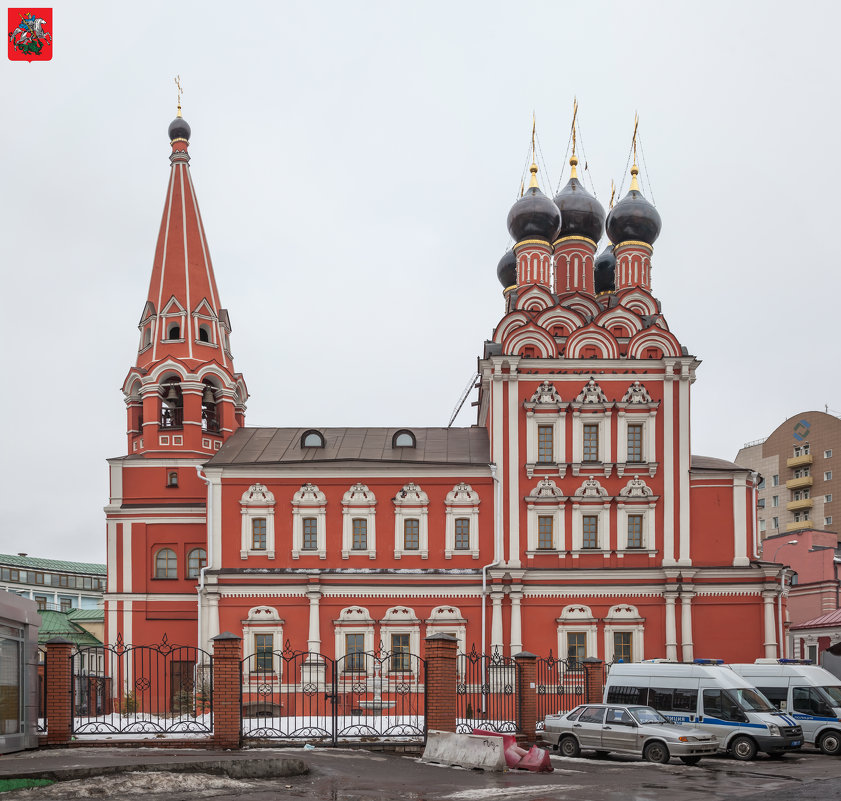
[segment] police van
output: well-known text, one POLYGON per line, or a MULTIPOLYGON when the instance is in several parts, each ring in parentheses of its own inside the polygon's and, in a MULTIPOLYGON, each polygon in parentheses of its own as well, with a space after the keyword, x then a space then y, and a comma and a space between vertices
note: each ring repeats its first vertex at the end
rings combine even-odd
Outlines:
POLYGON ((761 659, 752 664, 732 664, 732 669, 755 687, 783 712, 795 719, 802 728, 805 742, 817 746, 825 754, 836 755, 841 754, 841 681, 831 673, 807 660, 765 660, 761 659))
POLYGON ((745 679, 720 660, 696 660, 692 663, 676 663, 659 660, 651 662, 614 664, 610 667, 604 694, 605 703, 650 705, 672 721, 690 724, 717 736, 722 748, 738 760, 752 760, 759 750, 775 756, 801 748, 803 735, 800 725, 791 717, 779 711, 745 679))

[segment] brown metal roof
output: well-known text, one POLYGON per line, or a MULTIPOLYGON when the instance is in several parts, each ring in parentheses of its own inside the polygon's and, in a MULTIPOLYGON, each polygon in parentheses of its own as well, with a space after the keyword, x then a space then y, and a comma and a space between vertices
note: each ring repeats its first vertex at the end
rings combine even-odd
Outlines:
POLYGON ((372 462, 478 465, 487 465, 490 461, 488 433, 484 427, 473 426, 468 428, 329 428, 317 429, 295 428, 240 428, 226 442, 208 463, 209 468, 229 465, 359 461, 372 462), (404 430, 413 432, 416 440, 416 448, 391 448, 394 433, 404 430), (301 448, 301 438, 304 432, 317 430, 324 436, 325 444, 323 448, 301 448))
POLYGON ((695 470, 710 470, 730 472, 752 472, 749 468, 744 467, 723 459, 712 457, 692 455, 690 469, 695 470))

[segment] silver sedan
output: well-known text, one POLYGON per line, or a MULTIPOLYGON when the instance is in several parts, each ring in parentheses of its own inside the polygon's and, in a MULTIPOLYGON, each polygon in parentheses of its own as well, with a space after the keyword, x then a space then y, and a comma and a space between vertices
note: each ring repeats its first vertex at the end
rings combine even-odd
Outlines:
POLYGON ((540 737, 566 757, 576 757, 584 750, 594 750, 598 753, 613 752, 641 756, 649 762, 666 763, 674 755, 686 764, 695 766, 703 756, 715 754, 719 745, 717 738, 697 728, 673 723, 649 706, 603 704, 585 704, 577 707, 567 714, 546 716, 540 737))

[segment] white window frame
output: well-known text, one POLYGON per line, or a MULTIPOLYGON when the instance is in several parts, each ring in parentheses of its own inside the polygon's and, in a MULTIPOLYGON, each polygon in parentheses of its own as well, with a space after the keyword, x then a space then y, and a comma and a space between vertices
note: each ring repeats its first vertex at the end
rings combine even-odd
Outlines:
POLYGON ((572 558, 577 558, 582 554, 609 554, 611 549, 609 541, 610 533, 610 500, 603 498, 601 503, 573 503, 572 522, 572 558), (583 519, 585 515, 598 517, 599 548, 594 549, 583 549, 583 519))
POLYGON ((612 462, 611 453, 611 422, 612 412, 608 410, 583 414, 576 410, 573 414, 572 441, 572 462, 585 467, 607 464, 612 462), (585 424, 593 424, 598 425, 598 433, 599 437, 598 454, 599 458, 597 462, 583 462, 583 429, 585 424))
MULTIPOLYGON (((415 614, 413 609, 403 606, 396 606, 388 609, 385 615, 379 622, 380 635, 382 643, 386 651, 391 651, 391 634, 409 634, 409 653, 417 657, 420 653, 420 621, 415 614)), ((416 661, 410 660, 410 669, 417 666, 416 661)))
MULTIPOLYGON (((334 621, 335 651, 335 658, 337 662, 346 656, 345 635, 350 634, 363 634, 363 652, 369 653, 374 651, 374 621, 371 617, 367 608, 359 606, 353 606, 342 609, 338 619, 334 621)), ((372 665, 370 660, 366 659, 367 675, 371 675, 372 665)), ((344 676, 344 670, 339 676, 344 676)))
POLYGON ((830 516, 826 516, 824 519, 824 525, 832 525, 833 519, 831 515, 830 516))
POLYGON ((824 458, 831 458, 832 456, 832 449, 826 449, 824 452, 824 458))
POLYGON ((404 556, 428 559, 428 508, 429 500, 427 495, 416 483, 408 482, 393 500, 395 521, 394 559, 400 559, 404 556), (404 521, 408 519, 417 519, 419 523, 419 548, 415 550, 404 550, 403 543, 404 521))
POLYGON ((589 607, 581 604, 575 604, 564 607, 560 616, 556 619, 557 627, 557 653, 559 659, 567 660, 566 637, 567 633, 577 633, 582 632, 586 634, 585 657, 596 657, 598 653, 597 621, 589 607))
MULTIPOLYGON (((432 610, 429 618, 425 621, 426 625, 425 634, 429 636, 436 634, 449 634, 455 636, 457 643, 457 654, 467 654, 466 639, 466 630, 467 620, 463 617, 459 608, 448 605, 441 605, 432 610)), ((458 659, 459 672, 463 674, 464 666, 464 660, 458 659)))
POLYGON ((251 556, 264 556, 270 559, 275 559, 275 528, 274 524, 275 504, 275 496, 264 484, 254 483, 243 494, 240 500, 241 510, 241 548, 240 553, 241 559, 246 559, 251 556), (257 550, 252 547, 252 522, 254 518, 266 518, 266 550, 257 550))
MULTIPOLYGON (((283 626, 285 622, 274 607, 262 605, 250 609, 246 620, 242 621, 243 644, 243 657, 252 657, 256 653, 256 634, 269 634, 273 636, 273 651, 278 652, 283 650, 283 626)), ((273 668, 277 681, 281 681, 283 661, 276 653, 272 659, 273 668)), ((243 678, 248 681, 250 677, 249 668, 253 668, 256 664, 255 659, 247 659, 243 664, 243 678)))
POLYGON ((560 556, 566 551, 566 542, 565 519, 566 499, 562 492, 551 479, 542 479, 526 498, 527 518, 527 557, 531 559, 536 555, 556 553, 560 556), (550 549, 539 549, 539 518, 543 516, 551 516, 553 520, 553 529, 554 547, 550 549))
POLYGON ((526 413, 526 462, 537 470, 549 469, 566 462, 565 422, 566 412, 549 411, 537 413, 530 410, 526 413), (538 463, 538 425, 549 425, 553 427, 553 461, 549 463, 538 463))
POLYGON ((632 636, 631 641, 632 645, 631 662, 640 662, 644 660, 644 619, 640 617, 637 608, 628 604, 622 604, 611 607, 604 621, 604 658, 606 662, 614 662, 614 632, 631 632, 632 636))
POLYGON ((446 496, 445 529, 445 559, 456 557, 469 556, 474 559, 479 559, 478 535, 480 499, 478 493, 468 484, 461 482, 454 487, 446 496), (456 518, 468 518, 470 522, 469 549, 455 549, 455 522, 456 518))
POLYGON ((630 466, 637 466, 646 465, 655 460, 656 448, 656 409, 643 413, 628 413, 623 410, 617 412, 617 463, 630 466), (628 426, 632 424, 642 425, 642 462, 628 462, 628 426))
POLYGON ((326 495, 314 484, 308 483, 301 486, 293 497, 293 517, 292 558, 297 559, 304 557, 316 556, 320 559, 326 559, 326 495), (303 522, 304 518, 315 518, 317 522, 317 548, 313 550, 303 550, 303 522))
POLYGON ((832 471, 830 470, 828 471, 824 471, 824 481, 828 481, 832 480, 832 471))
POLYGON ((623 558, 626 553, 632 554, 647 552, 652 555, 655 551, 655 517, 656 501, 650 501, 646 503, 633 503, 620 501, 617 505, 617 558, 623 558), (628 548, 628 519, 629 515, 642 515, 642 548, 628 548))
POLYGON ((342 500, 343 532, 342 559, 348 559, 352 556, 366 556, 370 559, 376 559, 376 499, 373 492, 364 484, 356 483, 345 493, 342 500), (363 549, 353 549, 353 518, 366 519, 366 541, 367 547, 363 549))

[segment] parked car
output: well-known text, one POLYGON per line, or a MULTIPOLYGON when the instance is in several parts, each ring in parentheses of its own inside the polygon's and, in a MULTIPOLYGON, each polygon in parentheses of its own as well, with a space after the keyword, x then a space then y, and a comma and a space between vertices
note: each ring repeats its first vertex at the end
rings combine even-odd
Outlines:
POLYGON ((715 754, 719 747, 718 738, 694 727, 673 723, 650 706, 603 704, 585 704, 577 707, 567 714, 546 716, 543 730, 540 734, 542 740, 557 749, 565 757, 576 757, 584 750, 595 750, 597 754, 611 752, 641 756, 649 762, 667 763, 673 755, 689 766, 697 764, 703 756, 715 754))

